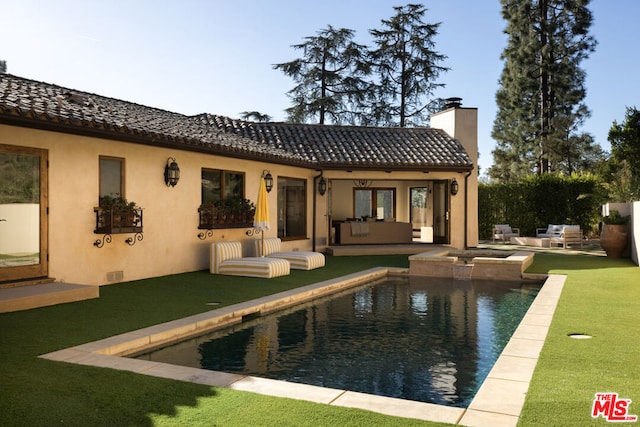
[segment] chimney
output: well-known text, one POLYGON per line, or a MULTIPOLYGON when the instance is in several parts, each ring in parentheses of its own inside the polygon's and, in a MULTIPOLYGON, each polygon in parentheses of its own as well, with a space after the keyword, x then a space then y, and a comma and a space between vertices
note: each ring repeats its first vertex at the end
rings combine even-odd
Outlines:
POLYGON ((458 97, 452 97, 444 99, 444 102, 443 111, 452 108, 460 108, 462 105, 462 98, 458 97))
POLYGON ((446 98, 443 110, 434 114, 430 118, 430 126, 433 128, 441 129, 448 133, 452 138, 456 139, 462 144, 475 166, 477 167, 478 156, 477 117, 477 108, 462 108, 462 97, 446 98))

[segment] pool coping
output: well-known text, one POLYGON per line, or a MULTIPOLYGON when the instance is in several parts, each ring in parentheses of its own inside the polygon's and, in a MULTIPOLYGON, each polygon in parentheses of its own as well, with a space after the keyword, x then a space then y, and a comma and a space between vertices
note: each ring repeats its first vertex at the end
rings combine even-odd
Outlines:
POLYGON ((153 376, 280 397, 304 400, 331 405, 364 409, 393 416, 472 426, 516 426, 538 358, 544 344, 566 277, 562 275, 526 275, 526 278, 545 280, 541 289, 477 393, 468 408, 459 408, 343 390, 194 368, 129 358, 122 356, 219 328, 242 322, 242 317, 276 311, 372 280, 382 278, 390 274, 407 274, 409 270, 380 267, 359 272, 187 317, 38 356, 49 360, 122 370, 153 376))

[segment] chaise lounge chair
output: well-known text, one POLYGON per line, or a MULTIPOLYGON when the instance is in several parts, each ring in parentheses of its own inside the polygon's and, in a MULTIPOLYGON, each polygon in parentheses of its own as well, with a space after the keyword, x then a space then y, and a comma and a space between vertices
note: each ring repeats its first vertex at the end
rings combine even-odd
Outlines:
POLYGON ((270 278, 288 275, 290 274, 290 263, 285 259, 262 257, 242 257, 242 246, 240 242, 236 241, 232 242, 224 242, 212 243, 210 249, 210 273, 216 274, 266 278, 270 278))
POLYGON ((318 252, 293 251, 291 252, 282 252, 281 247, 281 239, 276 237, 277 238, 265 238, 264 241, 258 239, 254 239, 256 254, 261 255, 264 242, 264 256, 271 258, 285 259, 289 262, 292 269, 307 270, 323 267, 325 266, 325 258, 323 254, 318 252))

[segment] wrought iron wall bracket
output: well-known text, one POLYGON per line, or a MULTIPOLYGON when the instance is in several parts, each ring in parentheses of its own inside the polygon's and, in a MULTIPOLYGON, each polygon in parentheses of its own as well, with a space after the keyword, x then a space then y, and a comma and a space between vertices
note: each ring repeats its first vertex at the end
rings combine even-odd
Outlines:
POLYGON ((125 244, 126 242, 129 246, 133 246, 136 242, 137 241, 142 241, 143 239, 143 234, 140 232, 138 232, 132 237, 125 239, 125 244))
POLYGON ((213 237, 213 229, 208 229, 205 231, 200 232, 197 236, 199 239, 204 240, 209 237, 213 237))
POLYGON ((103 247, 105 243, 111 243, 112 239, 111 235, 110 234, 106 234, 101 238, 103 239, 98 239, 93 242, 93 245, 98 248, 102 248, 103 247))
POLYGON ((246 235, 250 237, 260 232, 261 231, 254 228, 249 228, 245 233, 246 235))
MULTIPOLYGON (((106 234, 100 239, 98 239, 93 242, 93 246, 98 248, 102 248, 106 243, 110 244, 112 242, 112 238, 111 234, 106 234)), ((137 232, 133 237, 129 237, 123 241, 130 246, 132 246, 138 241, 143 241, 143 235, 141 232, 137 232)))

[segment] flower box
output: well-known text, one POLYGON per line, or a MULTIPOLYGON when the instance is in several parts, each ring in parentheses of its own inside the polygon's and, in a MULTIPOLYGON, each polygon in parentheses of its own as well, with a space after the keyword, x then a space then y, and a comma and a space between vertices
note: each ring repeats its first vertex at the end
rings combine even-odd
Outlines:
POLYGON ((199 229, 205 229, 242 228, 252 227, 255 210, 255 205, 246 199, 232 198, 218 201, 214 203, 203 204, 198 208, 199 218, 199 229))
POLYGON ((95 207, 94 211, 96 214, 96 225, 94 233, 99 234, 114 234, 137 233, 141 233, 143 229, 143 223, 142 208, 125 209, 107 208, 95 207))
POLYGON ((94 233, 99 234, 114 234, 137 233, 142 233, 143 223, 142 208, 138 207, 135 202, 129 202, 123 198, 118 196, 114 197, 108 196, 100 198, 98 207, 94 207, 94 211, 96 215, 96 224, 94 233))

